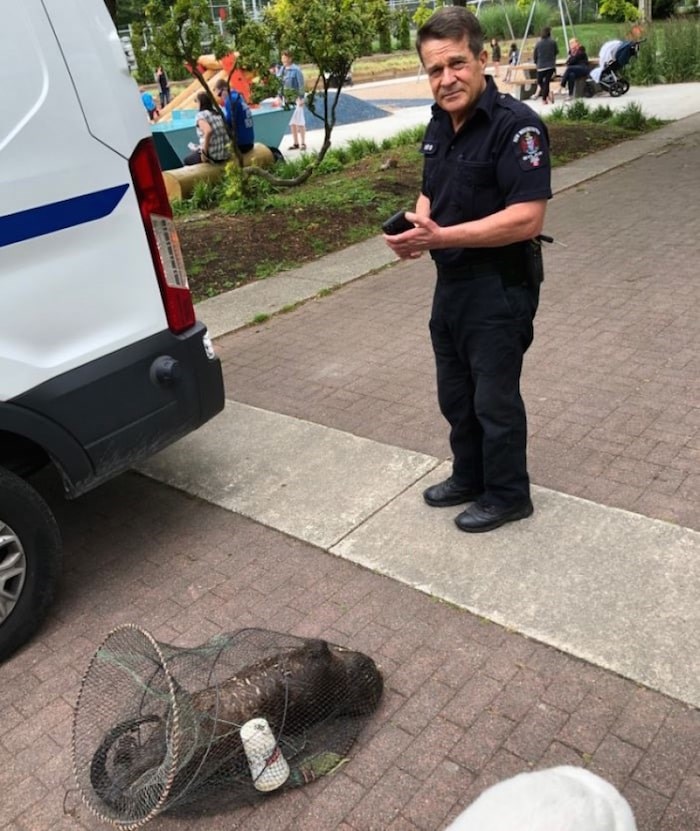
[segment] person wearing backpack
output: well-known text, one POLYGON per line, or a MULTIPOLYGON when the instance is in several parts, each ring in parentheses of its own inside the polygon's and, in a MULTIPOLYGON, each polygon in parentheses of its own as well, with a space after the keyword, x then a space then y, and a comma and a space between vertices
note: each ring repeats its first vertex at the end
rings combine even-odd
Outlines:
POLYGON ((214 91, 223 113, 224 120, 230 130, 235 129, 235 135, 236 145, 241 153, 246 153, 253 149, 255 142, 253 116, 247 103, 240 93, 230 88, 227 81, 222 78, 216 82, 214 91))

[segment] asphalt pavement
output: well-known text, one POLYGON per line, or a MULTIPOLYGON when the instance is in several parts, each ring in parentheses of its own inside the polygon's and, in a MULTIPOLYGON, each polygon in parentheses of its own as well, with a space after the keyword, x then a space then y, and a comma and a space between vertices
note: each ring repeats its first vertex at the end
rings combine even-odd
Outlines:
MULTIPOLYGON (((197 312, 214 333, 225 371, 227 403, 224 413, 147 464, 71 504, 62 500, 57 481, 41 484, 59 519, 66 551, 65 579, 50 619, 27 648, 0 667, 0 826, 7 831, 105 829, 82 804, 71 775, 71 724, 81 678, 93 653, 111 627, 133 621, 164 642, 190 646, 222 632, 252 625, 330 640, 372 654, 386 677, 382 704, 339 773, 232 813, 153 820, 154 830, 439 831, 487 785, 523 770, 559 764, 586 765, 618 786, 633 806, 639 831, 696 831, 700 826, 700 474, 700 419, 697 171, 700 159, 700 84, 632 91, 616 107, 637 100, 648 113, 676 120, 660 130, 556 171, 546 230, 558 240, 549 252, 534 344, 526 358, 522 385, 529 416, 534 517, 474 538, 459 532, 451 521, 456 511, 429 509, 420 492, 449 471, 446 429, 437 410, 427 319, 434 273, 428 261, 396 263, 380 237, 201 304, 197 312), (265 324, 249 325, 259 313, 273 315, 265 324)), ((377 138, 427 117, 427 108, 398 107, 390 115, 358 126, 377 138)), ((396 102, 400 86, 365 89, 376 100, 396 102)), ((358 128, 339 127, 335 141, 349 140, 358 128)), ((407 85, 405 101, 420 99, 424 93, 407 85)))

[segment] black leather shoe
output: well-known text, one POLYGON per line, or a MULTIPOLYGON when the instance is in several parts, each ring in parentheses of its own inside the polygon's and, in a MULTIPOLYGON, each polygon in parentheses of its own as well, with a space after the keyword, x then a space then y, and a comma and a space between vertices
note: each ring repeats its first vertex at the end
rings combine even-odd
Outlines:
POLYGON ((532 515, 534 510, 531 500, 527 501, 512 507, 503 508, 477 502, 470 506, 455 518, 455 522, 460 530, 474 533, 490 531, 507 523, 526 518, 532 515))
POLYGON ((452 477, 426 489, 423 494, 425 502, 432 507, 447 507, 461 504, 475 500, 480 496, 480 492, 471 487, 465 487, 454 482, 452 477))

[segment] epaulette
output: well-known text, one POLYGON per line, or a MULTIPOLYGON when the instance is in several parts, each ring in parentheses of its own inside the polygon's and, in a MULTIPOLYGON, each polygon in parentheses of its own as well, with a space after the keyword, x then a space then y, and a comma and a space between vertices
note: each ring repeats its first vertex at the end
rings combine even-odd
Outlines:
POLYGON ((524 112, 532 114, 533 110, 526 104, 516 99, 512 96, 506 93, 499 93, 495 99, 497 105, 512 112, 513 113, 518 116, 522 116, 524 112))

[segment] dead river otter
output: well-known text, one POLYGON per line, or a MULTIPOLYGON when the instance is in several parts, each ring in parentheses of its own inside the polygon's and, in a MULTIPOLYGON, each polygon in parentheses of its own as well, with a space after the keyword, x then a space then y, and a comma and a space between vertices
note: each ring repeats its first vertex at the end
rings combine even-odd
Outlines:
POLYGON ((170 806, 196 781, 213 777, 235 779, 246 775, 247 765, 239 733, 241 725, 252 718, 266 718, 275 736, 284 739, 301 736, 312 727, 337 719, 364 716, 376 710, 383 688, 382 676, 373 660, 364 654, 344 649, 321 640, 308 640, 299 646, 252 663, 221 683, 189 694, 186 690, 178 690, 178 728, 174 730, 172 707, 164 716, 147 714, 117 725, 107 733, 92 758, 89 775, 92 787, 101 800, 123 819, 142 815, 144 806, 158 804, 172 765, 172 781, 167 794, 167 801, 170 806), (186 730, 187 734, 181 743, 174 734, 178 730, 186 730), (179 756, 173 765, 172 755, 179 756))

